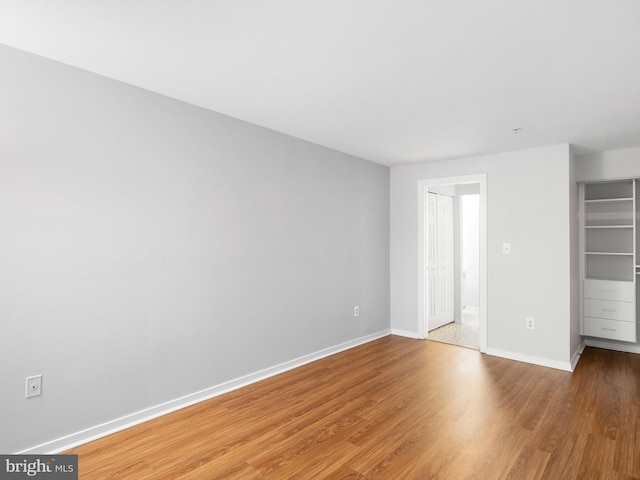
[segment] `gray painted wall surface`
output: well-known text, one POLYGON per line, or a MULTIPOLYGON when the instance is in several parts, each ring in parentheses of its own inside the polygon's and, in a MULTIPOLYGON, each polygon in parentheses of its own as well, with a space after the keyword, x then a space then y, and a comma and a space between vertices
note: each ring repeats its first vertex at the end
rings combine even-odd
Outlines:
POLYGON ((319 350, 389 328, 389 168, 375 164, 0 45, 0 269, 0 450, 8 454, 319 350), (25 400, 25 376, 43 373, 43 396, 25 400), (353 305, 360 305, 360 318, 353 318, 353 305))
POLYGON ((417 333, 418 317, 418 200, 417 189, 419 180, 486 173, 488 202, 488 348, 567 364, 572 357, 570 337, 571 274, 570 261, 570 158, 568 144, 501 154, 391 168, 391 329, 417 333), (536 330, 526 330, 524 320, 529 315, 536 319, 536 330), (502 243, 511 243, 511 255, 502 255, 502 243))

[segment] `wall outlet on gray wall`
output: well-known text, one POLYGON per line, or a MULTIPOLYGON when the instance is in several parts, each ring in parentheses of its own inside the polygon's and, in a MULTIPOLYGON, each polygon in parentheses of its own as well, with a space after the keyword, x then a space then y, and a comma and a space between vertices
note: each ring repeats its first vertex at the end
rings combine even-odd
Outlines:
POLYGON ((28 398, 41 395, 42 391, 42 374, 38 375, 32 376, 26 378, 26 398, 28 398))

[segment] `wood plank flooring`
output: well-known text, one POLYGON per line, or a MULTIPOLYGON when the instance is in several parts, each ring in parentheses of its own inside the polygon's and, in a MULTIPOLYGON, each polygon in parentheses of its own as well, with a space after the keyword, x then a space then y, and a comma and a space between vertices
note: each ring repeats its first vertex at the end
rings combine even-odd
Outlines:
POLYGON ((640 479, 640 356, 587 347, 574 374, 483 355, 476 351, 449 345, 389 336, 95 441, 66 452, 79 454, 80 479, 171 479, 175 480, 252 479, 556 479, 640 479))

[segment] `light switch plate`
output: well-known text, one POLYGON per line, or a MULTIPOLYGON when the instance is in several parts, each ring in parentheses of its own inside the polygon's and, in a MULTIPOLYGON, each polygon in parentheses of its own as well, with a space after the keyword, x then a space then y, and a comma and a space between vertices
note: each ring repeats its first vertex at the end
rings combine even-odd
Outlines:
POLYGON ((509 243, 504 243, 502 249, 502 253, 505 255, 509 255, 511 252, 511 244, 509 243))

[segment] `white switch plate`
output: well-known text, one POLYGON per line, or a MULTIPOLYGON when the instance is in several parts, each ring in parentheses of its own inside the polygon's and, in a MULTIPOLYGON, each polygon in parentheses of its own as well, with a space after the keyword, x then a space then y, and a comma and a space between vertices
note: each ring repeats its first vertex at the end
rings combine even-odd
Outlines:
POLYGON ((503 244, 502 253, 505 255, 509 255, 511 252, 511 244, 509 243, 505 243, 503 244))
POLYGON ((26 378, 26 398, 28 398, 41 395, 42 391, 42 374, 38 375, 32 376, 26 378))

